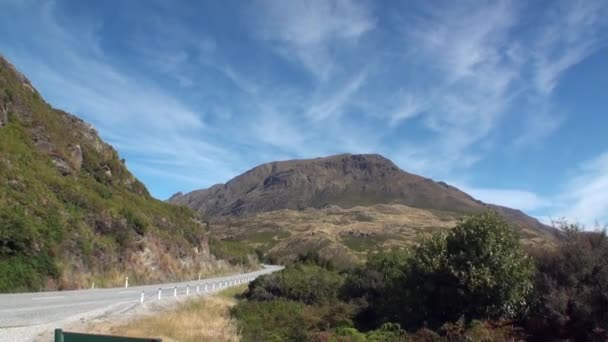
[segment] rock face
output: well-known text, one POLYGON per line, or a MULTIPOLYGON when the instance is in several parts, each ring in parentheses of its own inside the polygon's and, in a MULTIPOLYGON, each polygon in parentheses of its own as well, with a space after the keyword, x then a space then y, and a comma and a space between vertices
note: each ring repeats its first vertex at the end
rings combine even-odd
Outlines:
POLYGON ((207 189, 197 190, 187 194, 178 193, 170 198, 169 202, 188 206, 207 216, 240 216, 283 209, 301 210, 307 208, 322 208, 332 204, 343 208, 381 204, 399 204, 417 208, 459 213, 477 213, 492 208, 513 222, 523 226, 543 229, 547 228, 536 220, 517 210, 487 204, 477 200, 456 188, 443 182, 438 182, 401 170, 391 161, 379 155, 373 154, 359 155, 344 154, 322 158, 273 162, 258 166, 232 179, 225 184, 217 184, 207 189))

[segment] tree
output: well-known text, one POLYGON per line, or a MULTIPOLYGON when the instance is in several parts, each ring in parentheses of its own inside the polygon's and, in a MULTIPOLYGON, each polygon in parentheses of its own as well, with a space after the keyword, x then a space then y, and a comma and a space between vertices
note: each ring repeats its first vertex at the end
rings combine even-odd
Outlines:
POLYGON ((424 238, 414 250, 409 270, 405 277, 401 287, 398 303, 402 308, 399 320, 403 325, 414 329, 423 325, 436 328, 447 322, 453 322, 463 317, 468 321, 475 319, 488 319, 511 318, 523 313, 527 306, 527 298, 532 290, 534 271, 532 260, 526 256, 521 247, 517 235, 502 218, 493 212, 466 217, 459 221, 456 227, 449 233, 437 233, 428 238, 424 238))

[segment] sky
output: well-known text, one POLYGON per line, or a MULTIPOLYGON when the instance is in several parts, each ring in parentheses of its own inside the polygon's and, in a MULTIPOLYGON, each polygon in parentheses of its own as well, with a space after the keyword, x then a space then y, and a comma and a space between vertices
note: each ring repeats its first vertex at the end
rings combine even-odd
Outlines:
POLYGON ((170 1, 64 1, 0 0, 0 52, 28 77, 47 101, 92 123, 104 139, 116 147, 130 169, 158 199, 223 182, 259 164, 277 160, 311 158, 341 153, 379 153, 394 161, 401 169, 452 184, 484 201, 520 209, 546 222, 561 218, 589 225, 608 223, 608 0, 496 1, 356 1, 352 0, 170 1))

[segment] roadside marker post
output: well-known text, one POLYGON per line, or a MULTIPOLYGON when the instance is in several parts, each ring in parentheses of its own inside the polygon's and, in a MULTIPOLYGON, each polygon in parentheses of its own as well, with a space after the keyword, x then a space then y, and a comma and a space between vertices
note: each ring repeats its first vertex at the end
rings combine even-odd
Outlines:
POLYGON ((189 296, 189 285, 187 285, 186 288, 186 296, 189 296))
POLYGON ((208 284, 205 284, 205 286, 204 291, 207 292, 208 292, 208 284))
POLYGON ((200 284, 197 284, 197 286, 196 291, 198 295, 200 292, 200 284))
POLYGON ((174 297, 178 296, 177 295, 177 286, 175 286, 174 291, 174 297))
POLYGON ((144 300, 144 291, 141 292, 140 304, 143 304, 144 300))
POLYGON ((158 295, 158 300, 161 300, 161 294, 162 290, 163 289, 159 288, 158 295))
POLYGON ((125 282, 125 288, 129 287, 128 286, 128 277, 126 277, 125 282))

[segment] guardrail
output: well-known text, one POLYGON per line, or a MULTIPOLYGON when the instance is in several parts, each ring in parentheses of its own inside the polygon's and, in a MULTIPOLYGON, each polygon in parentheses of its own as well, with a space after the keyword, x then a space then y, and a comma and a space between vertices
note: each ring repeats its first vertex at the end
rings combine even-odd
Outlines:
POLYGON ((162 342, 162 339, 158 338, 138 338, 115 336, 107 335, 89 334, 70 332, 65 332, 61 329, 56 329, 54 342, 162 342))
MULTIPOLYGON (((197 295, 208 293, 218 290, 221 290, 226 288, 243 284, 247 284, 257 278, 257 276, 249 276, 240 278, 209 282, 193 282, 191 292, 191 285, 188 284, 179 288, 176 285, 172 288, 163 288, 161 287, 158 289, 157 300, 161 300, 167 297, 178 297, 179 294, 184 294, 189 297, 195 290, 197 295), (163 295, 163 291, 167 291, 173 290, 172 295, 163 295), (177 293, 180 288, 186 291, 177 293)), ((140 293, 140 304, 143 304, 146 300, 146 292, 145 290, 140 293)))
MULTIPOLYGON (((162 342, 162 339, 148 338, 136 338, 116 336, 70 332, 65 332, 61 329, 55 329, 55 342, 162 342)), ((195 282, 196 288, 196 294, 199 295, 217 290, 221 290, 229 287, 243 284, 247 284, 257 278, 257 276, 249 276, 240 278, 208 282, 195 282)), ((190 297, 190 284, 185 284, 185 295, 190 297)), ((145 300, 145 291, 141 291, 140 304, 143 304, 145 300)), ((178 288, 176 285, 173 289, 173 296, 168 297, 178 297, 178 288)), ((159 288, 157 300, 161 300, 163 298, 162 294, 163 288, 159 288)), ((166 288, 163 290, 171 290, 171 288, 166 288)))

